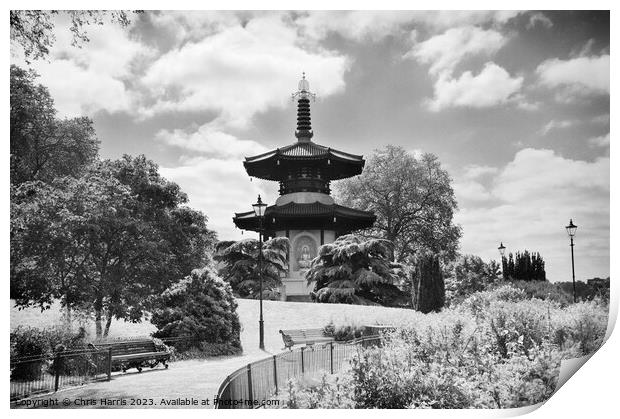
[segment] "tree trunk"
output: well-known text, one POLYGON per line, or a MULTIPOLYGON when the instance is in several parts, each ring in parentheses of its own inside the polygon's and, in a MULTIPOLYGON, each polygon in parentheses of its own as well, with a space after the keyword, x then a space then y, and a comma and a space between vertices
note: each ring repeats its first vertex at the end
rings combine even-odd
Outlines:
POLYGON ((96 334, 96 338, 101 338, 102 336, 102 313, 103 307, 102 298, 98 297, 95 303, 95 320, 96 334))
POLYGON ((105 325, 105 329, 103 333, 103 337, 106 338, 108 337, 109 331, 111 324, 112 319, 112 315, 111 311, 108 311, 107 316, 106 324, 105 325))

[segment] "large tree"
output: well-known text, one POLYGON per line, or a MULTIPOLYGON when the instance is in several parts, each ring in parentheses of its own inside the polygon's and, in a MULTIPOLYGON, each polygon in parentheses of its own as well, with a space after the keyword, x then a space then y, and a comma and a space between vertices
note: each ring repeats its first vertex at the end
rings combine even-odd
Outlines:
POLYGON ((281 278, 286 273, 288 268, 289 240, 285 237, 276 237, 266 241, 262 245, 262 256, 263 262, 261 271, 258 266, 259 246, 258 240, 252 239, 247 239, 239 241, 222 241, 217 243, 214 259, 220 263, 219 275, 230 284, 236 296, 251 298, 259 298, 260 293, 259 272, 262 272, 263 280, 263 298, 276 298, 275 289, 282 285, 281 278))
POLYGON ((151 301, 151 296, 159 294, 171 284, 205 263, 207 248, 213 244, 215 237, 206 227, 206 218, 202 213, 183 206, 188 199, 177 185, 161 177, 155 164, 142 156, 134 158, 126 156, 119 160, 98 162, 79 178, 59 178, 47 184, 42 182, 26 182, 11 189, 11 295, 19 306, 37 305, 44 309, 58 298, 66 308, 83 310, 94 315, 97 336, 106 336, 113 318, 140 322, 151 301))
POLYGON ((339 182, 336 186, 336 193, 342 204, 376 213, 377 219, 372 229, 362 232, 366 236, 386 239, 394 243, 395 259, 400 262, 407 260, 420 250, 429 250, 435 253, 441 253, 449 259, 456 255, 459 240, 462 234, 460 226, 453 224, 453 215, 457 206, 449 174, 442 168, 436 156, 426 153, 420 156, 416 156, 399 147, 389 145, 385 148, 377 151, 368 161, 361 176, 339 182))
POLYGON ((98 143, 92 121, 88 118, 84 117, 69 119, 57 119, 53 101, 47 88, 36 82, 36 74, 32 71, 26 71, 12 64, 10 71, 10 161, 11 184, 15 184, 35 180, 47 181, 60 176, 79 176, 87 165, 95 161, 98 155, 98 143))

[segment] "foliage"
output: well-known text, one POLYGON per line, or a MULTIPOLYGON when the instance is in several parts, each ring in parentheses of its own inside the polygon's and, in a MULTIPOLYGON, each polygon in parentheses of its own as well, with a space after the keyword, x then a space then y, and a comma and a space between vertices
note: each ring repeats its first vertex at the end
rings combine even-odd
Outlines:
POLYGON ((450 305, 457 304, 472 293, 485 290, 499 281, 501 276, 498 264, 494 261, 487 263, 483 261, 480 257, 473 255, 462 255, 456 260, 445 265, 444 272, 446 291, 446 305, 450 305))
POLYGON ((351 391, 350 383, 346 376, 339 375, 331 376, 324 374, 318 381, 311 378, 307 378, 300 380, 290 379, 278 395, 279 404, 267 405, 266 407, 273 407, 289 409, 347 409, 354 408, 351 391))
POLYGON ((382 238, 394 242, 394 250, 397 261, 403 262, 420 250, 430 250, 436 253, 442 252, 449 260, 455 256, 462 233, 461 228, 453 223, 453 215, 457 206, 449 175, 441 166, 436 156, 426 153, 421 156, 415 156, 400 147, 388 145, 385 149, 378 150, 366 163, 363 173, 359 176, 339 182, 336 191, 340 201, 345 205, 373 212, 378 217, 372 229, 364 232, 365 236, 382 238))
MULTIPOLYGON (((575 292, 577 301, 581 301, 592 300, 598 297, 605 301, 609 301, 610 291, 610 277, 605 278, 607 279, 595 278, 590 279, 585 282, 581 281, 575 281, 575 292)), ((571 302, 573 297, 573 284, 571 280, 570 282, 559 282, 555 283, 561 290, 570 296, 571 302)))
POLYGON ((532 253, 526 250, 522 252, 516 252, 513 259, 513 254, 510 252, 508 259, 503 259, 503 279, 531 281, 542 281, 546 280, 545 264, 543 259, 538 252, 532 253))
POLYGON ((398 277, 392 268, 398 266, 391 261, 391 243, 385 240, 373 239, 366 239, 353 235, 346 235, 337 238, 333 243, 326 244, 320 247, 318 253, 306 275, 309 284, 316 282, 311 296, 315 302, 330 303, 364 304, 369 305, 377 304, 386 306, 407 305, 406 294, 397 287, 398 277))
POLYGON ((524 291, 529 298, 537 298, 543 300, 548 300, 553 301, 563 306, 573 303, 572 292, 572 284, 571 282, 570 293, 564 289, 557 283, 552 283, 548 281, 510 281, 511 285, 524 291))
POLYGON ((415 274, 413 278, 413 289, 412 300, 414 309, 426 313, 433 311, 438 311, 444 306, 445 300, 445 285, 440 264, 439 256, 430 252, 423 252, 417 256, 415 274))
MULTIPOLYGON (((56 10, 10 10, 10 41, 23 47, 26 62, 46 57, 49 53, 49 49, 55 41, 54 30, 54 16, 60 13, 56 10)), ((67 14, 72 22, 69 29, 72 34, 72 45, 78 47, 82 44, 89 41, 85 27, 89 25, 103 25, 107 17, 111 21, 125 27, 131 24, 126 11, 74 10, 61 12, 67 14)))
POLYGON ((98 143, 91 119, 84 117, 61 120, 57 118, 53 100, 47 88, 35 82, 36 74, 32 71, 26 71, 12 64, 10 71, 10 161, 11 185, 17 185, 26 181, 41 180, 45 182, 60 176, 79 176, 87 165, 95 161, 98 154, 98 143))
MULTIPOLYGON (((356 408, 509 408, 526 406, 547 400, 555 390, 562 360, 590 354, 602 345, 608 322, 608 307, 598 301, 583 302, 563 307, 553 301, 527 297, 525 292, 511 285, 503 285, 495 289, 474 293, 461 304, 438 313, 427 314, 420 322, 403 322, 394 332, 388 333, 382 347, 361 349, 353 356, 350 369, 341 373, 341 378, 347 385, 339 389, 339 397, 356 408)), ((299 388, 300 384, 294 388, 294 398, 287 390, 284 399, 297 400, 296 406, 302 408, 311 406, 306 400, 322 386, 314 385, 314 389, 299 388)))
MULTIPOLYGON (((63 327, 40 328, 19 326, 10 332, 10 356, 12 360, 28 357, 35 359, 31 362, 27 362, 17 363, 11 370, 11 379, 16 380, 30 380, 37 379, 40 375, 43 367, 47 365, 48 359, 56 352, 72 348, 77 349, 85 347, 87 335, 84 329, 80 328, 77 333, 73 333, 70 329, 63 327)), ((76 366, 66 362, 62 372, 68 374, 72 372, 71 368, 76 366)), ((47 369, 48 372, 54 373, 54 368, 51 364, 47 369)))
POLYGON ((212 267, 208 266, 200 270, 195 270, 188 276, 164 291, 156 301, 151 320, 158 330, 152 336, 162 338, 186 336, 191 336, 192 340, 184 346, 181 341, 175 347, 177 351, 186 351, 198 345, 200 350, 207 351, 212 355, 220 355, 235 354, 241 351, 239 318, 236 311, 237 307, 230 285, 221 279, 212 267))
POLYGON ((365 329, 364 327, 356 324, 344 324, 336 326, 332 321, 323 328, 323 334, 329 337, 333 337, 335 341, 342 342, 346 342, 362 337, 365 329))
POLYGON ((85 311, 94 315, 98 337, 108 335, 112 317, 136 322, 141 320, 150 303, 150 296, 159 294, 177 278, 187 275, 192 269, 205 263, 206 251, 214 239, 214 234, 206 229, 206 218, 202 213, 183 206, 187 198, 177 185, 161 177, 155 164, 142 156, 134 158, 126 156, 119 160, 98 162, 79 178, 58 178, 47 184, 40 182, 27 182, 11 189, 11 296, 19 307, 37 305, 44 309, 58 298, 66 308, 85 311), (101 327, 104 315, 106 319, 105 330, 101 327))
MULTIPOLYGON (((216 244, 215 249, 214 259, 223 264, 218 273, 223 279, 230 283, 235 294, 243 298, 259 298, 260 291, 259 270, 258 260, 259 256, 259 241, 254 239, 247 239, 239 241, 221 241, 216 244)), ((263 277, 263 298, 277 299, 276 288, 282 285, 281 277, 285 275, 288 267, 289 241, 287 237, 276 237, 266 241, 262 245, 262 268, 261 272, 263 277)))

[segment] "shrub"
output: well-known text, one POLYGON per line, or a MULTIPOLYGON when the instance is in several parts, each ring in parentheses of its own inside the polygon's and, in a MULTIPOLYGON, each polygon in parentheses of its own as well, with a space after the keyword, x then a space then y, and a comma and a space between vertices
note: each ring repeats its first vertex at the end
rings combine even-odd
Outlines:
POLYGON ((512 281, 511 285, 524 291, 529 298, 536 298, 544 300, 548 300, 556 302, 562 306, 565 306, 572 303, 573 301, 572 295, 564 290, 556 284, 545 281, 512 281))
POLYGON ((463 255, 453 262, 447 264, 444 269, 446 292, 446 305, 453 305, 458 303, 470 295, 475 292, 484 291, 494 284, 498 282, 500 278, 499 265, 494 261, 487 263, 483 261, 480 257, 473 255, 463 255))
MULTIPOLYGON (((391 333, 386 333, 382 347, 361 349, 352 357, 350 369, 341 373, 341 379, 349 385, 351 402, 357 408, 507 408, 527 406, 547 400, 555 390, 562 360, 586 355, 597 349, 603 342, 607 325, 608 307, 599 301, 577 303, 563 307, 555 301, 528 297, 525 291, 505 284, 496 289, 475 293, 457 307, 426 315, 421 321, 401 326, 391 333)), ((308 403, 299 402, 306 396, 305 388, 294 388, 297 407, 309 407, 308 403)))
POLYGON ((237 304, 233 296, 231 286, 220 278, 210 266, 200 270, 194 270, 190 275, 166 290, 157 300, 152 314, 151 321, 158 329, 152 336, 160 338, 191 336, 192 340, 180 340, 174 345, 177 351, 182 352, 195 348, 208 355, 218 355, 239 353, 241 351, 239 318, 236 312, 237 304))
POLYGON ((347 324, 336 326, 331 322, 323 328, 323 335, 330 337, 334 337, 335 341, 344 342, 350 341, 363 336, 364 331, 364 327, 359 325, 353 324, 347 324))
POLYGON ((353 402, 350 381, 347 376, 339 375, 329 376, 325 374, 318 380, 311 378, 303 378, 299 380, 291 379, 287 381, 286 385, 278 398, 280 405, 275 407, 290 409, 349 409, 355 407, 353 402))
MULTIPOLYGON (((10 333, 10 355, 12 359, 27 357, 42 358, 51 358, 55 352, 60 352, 70 349, 80 349, 84 347, 87 336, 85 329, 81 327, 76 334, 64 326, 59 326, 42 329, 30 327, 19 326, 10 333)), ((22 363, 17 363, 12 370, 10 379, 31 380, 38 378, 42 372, 43 367, 49 363, 45 360, 22 363)), ((83 367, 84 363, 76 359, 66 359, 61 365, 60 373, 68 375, 79 373, 83 367)), ((58 366, 51 364, 46 370, 53 374, 58 366)))

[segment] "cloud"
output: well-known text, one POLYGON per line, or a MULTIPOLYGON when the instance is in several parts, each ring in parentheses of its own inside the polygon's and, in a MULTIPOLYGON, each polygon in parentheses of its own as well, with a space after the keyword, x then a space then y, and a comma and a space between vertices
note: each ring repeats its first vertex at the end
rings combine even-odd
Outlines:
POLYGON ((437 35, 415 45, 406 56, 415 58, 418 62, 431 65, 429 71, 431 75, 441 75, 445 76, 452 73, 457 64, 467 57, 480 54, 491 55, 497 52, 508 40, 499 32, 492 29, 486 30, 472 26, 467 26, 450 29, 441 34, 437 35))
POLYGON ((469 179, 478 179, 483 176, 494 175, 498 172, 498 168, 486 165, 468 165, 465 168, 464 178, 469 179))
POLYGON ((155 138, 159 141, 171 146, 180 148, 186 151, 204 153, 211 156, 230 157, 240 158, 246 156, 256 155, 268 151, 265 147, 256 141, 248 140, 241 140, 234 136, 221 130, 216 123, 209 123, 201 126, 195 131, 177 129, 173 130, 161 130, 156 134, 155 138))
POLYGON ((562 89, 560 98, 565 101, 580 95, 601 95, 610 93, 610 55, 601 55, 599 56, 584 56, 565 60, 561 60, 556 58, 547 60, 540 64, 536 71, 541 85, 550 88, 557 88, 562 89))
POLYGON ((610 134, 608 133, 605 135, 595 137, 588 139, 588 144, 594 147, 609 147, 610 143, 610 134))
POLYGON ((570 257, 564 225, 572 217, 580 227, 577 236, 576 254, 577 258, 576 271, 579 280, 607 273, 609 264, 609 169, 609 158, 600 158, 592 162, 564 158, 551 150, 526 148, 517 152, 513 160, 499 169, 488 185, 474 180, 454 183, 456 197, 470 197, 468 201, 459 201, 461 210, 456 216, 456 221, 462 224, 464 231, 461 247, 463 252, 477 254, 486 258, 498 259, 497 246, 502 240, 511 252, 526 249, 540 252, 545 259, 548 276, 553 281, 570 279, 570 257))
POLYGON ((318 48, 311 51, 302 48, 295 28, 284 21, 280 15, 268 15, 251 19, 244 25, 232 26, 196 42, 189 42, 164 54, 150 66, 140 81, 144 90, 152 96, 152 101, 147 101, 140 111, 144 118, 167 112, 193 112, 218 111, 221 123, 236 127, 245 127, 256 113, 264 111, 270 107, 284 107, 288 102, 302 71, 307 73, 312 89, 322 97, 344 90, 344 74, 349 64, 347 57, 318 48))
POLYGON ((183 165, 176 167, 161 167, 160 171, 164 177, 179 184, 183 190, 190 198, 189 205, 193 208, 203 211, 208 217, 208 227, 216 231, 220 240, 233 240, 242 238, 241 231, 234 226, 232 219, 235 212, 252 211, 251 204, 255 202, 257 195, 261 194, 265 202, 272 204, 275 200, 273 183, 269 184, 265 181, 250 180, 240 159, 234 158, 230 159, 224 158, 196 157, 185 161, 183 165))
POLYGON ((464 10, 460 11, 450 10, 443 11, 416 11, 412 13, 416 22, 425 24, 436 29, 444 29, 457 26, 490 24, 496 26, 500 26, 524 12, 505 10, 494 11, 474 10, 464 10))
POLYGON ((574 125, 575 125, 576 121, 570 120, 561 120, 557 121, 555 120, 551 120, 541 128, 540 133, 540 134, 545 135, 546 135, 551 131, 557 129, 562 129, 570 127, 574 125))
POLYGON ((422 26, 433 32, 457 26, 465 26, 487 24, 498 26, 503 24, 520 13, 516 11, 473 11, 314 11, 303 13, 295 19, 295 24, 299 25, 304 35, 315 40, 322 40, 334 33, 351 40, 376 42, 387 36, 398 34, 402 31, 409 30, 411 26, 418 27, 422 26))
POLYGON ((319 40, 324 39, 332 33, 336 33, 346 38, 358 41, 368 40, 376 41, 388 35, 397 33, 402 30, 401 26, 412 21, 414 17, 413 12, 395 11, 313 11, 296 18, 295 23, 299 25, 304 35, 312 39, 319 40))
POLYGON ((133 97, 126 84, 131 77, 133 67, 152 55, 153 51, 129 36, 129 30, 113 23, 88 26, 88 36, 90 41, 80 48, 71 45, 72 35, 68 28, 69 23, 65 14, 60 14, 55 20, 55 33, 56 41, 50 51, 50 62, 43 60, 36 60, 32 66, 40 75, 39 82, 48 87, 60 116, 67 117, 86 115, 91 116, 102 109, 110 113, 132 110, 133 97))
POLYGON ((537 12, 530 15, 529 21, 526 25, 526 29, 532 29, 539 25, 545 28, 550 28, 553 26, 553 22, 545 15, 541 12, 537 12))
POLYGON ((438 79, 434 86, 434 98, 428 102, 429 110, 436 111, 450 107, 463 107, 484 108, 508 102, 521 88, 523 81, 523 77, 512 78, 506 70, 494 63, 488 62, 477 76, 468 71, 464 72, 459 78, 452 78, 444 75, 438 79))

